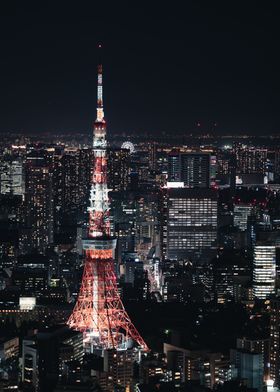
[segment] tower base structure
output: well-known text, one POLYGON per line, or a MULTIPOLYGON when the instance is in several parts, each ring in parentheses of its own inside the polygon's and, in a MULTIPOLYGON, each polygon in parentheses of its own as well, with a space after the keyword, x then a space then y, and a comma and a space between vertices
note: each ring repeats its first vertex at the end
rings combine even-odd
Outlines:
POLYGON ((111 237, 101 237, 97 238, 88 238, 83 241, 83 248, 85 251, 85 263, 82 281, 77 301, 72 313, 67 323, 69 327, 84 333, 84 338, 85 348, 91 351, 99 351, 111 349, 126 349, 132 347, 134 341, 143 351, 148 351, 148 347, 131 321, 125 309, 121 300, 117 285, 114 262, 114 253, 116 245, 116 239, 111 237))

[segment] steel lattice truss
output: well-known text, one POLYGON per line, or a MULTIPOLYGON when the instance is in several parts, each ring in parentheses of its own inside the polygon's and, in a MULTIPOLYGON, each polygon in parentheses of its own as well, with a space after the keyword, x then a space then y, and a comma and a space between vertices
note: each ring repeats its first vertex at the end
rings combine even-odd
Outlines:
POLYGON ((93 338, 96 337, 96 345, 100 345, 104 348, 117 348, 126 343, 130 339, 134 340, 144 350, 148 349, 146 344, 134 326, 125 310, 118 291, 113 259, 92 259, 89 254, 86 259, 81 287, 78 299, 72 314, 68 322, 70 327, 86 333, 90 331, 93 338))

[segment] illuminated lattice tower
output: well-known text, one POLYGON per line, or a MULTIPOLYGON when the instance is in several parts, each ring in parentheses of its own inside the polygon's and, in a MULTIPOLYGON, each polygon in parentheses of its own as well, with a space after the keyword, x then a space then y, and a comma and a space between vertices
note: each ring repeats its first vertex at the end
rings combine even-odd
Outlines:
POLYGON ((90 197, 88 237, 83 242, 83 247, 85 254, 85 263, 82 281, 77 301, 68 322, 69 327, 84 333, 85 341, 99 349, 120 348, 125 348, 133 341, 144 350, 148 349, 146 344, 134 326, 125 310, 118 291, 114 265, 114 253, 116 245, 116 239, 110 236, 109 207, 108 190, 107 186, 106 123, 104 118, 103 101, 102 65, 98 65, 97 101, 97 118, 94 124, 94 137, 93 141, 94 163, 90 197))

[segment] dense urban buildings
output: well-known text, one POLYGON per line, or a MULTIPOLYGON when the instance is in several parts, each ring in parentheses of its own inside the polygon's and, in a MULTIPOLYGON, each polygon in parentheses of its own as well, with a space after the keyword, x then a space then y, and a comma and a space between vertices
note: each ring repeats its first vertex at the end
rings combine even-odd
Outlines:
MULTIPOLYGON (((18 386, 21 391, 44 390, 46 381, 50 391, 75 390, 102 390, 153 391, 156 385, 162 390, 202 391, 219 390, 277 391, 279 387, 279 342, 278 323, 279 303, 280 186, 273 179, 265 183, 261 178, 256 185, 247 176, 248 184, 231 181, 235 150, 214 147, 198 148, 199 139, 189 139, 194 145, 192 152, 167 141, 150 144, 140 142, 126 143, 123 149, 123 139, 110 138, 107 151, 110 216, 106 224, 112 239, 117 241, 112 267, 114 283, 104 283, 99 290, 105 320, 112 321, 113 308, 103 301, 110 289, 113 300, 122 300, 133 323, 141 338, 151 351, 146 352, 131 342, 125 347, 109 345, 100 355, 96 347, 91 349, 83 329, 64 327, 77 301, 82 303, 80 290, 86 250, 90 243, 87 237, 88 227, 87 207, 92 177, 93 152, 89 146, 78 147, 74 144, 53 144, 47 141, 38 145, 31 140, 17 147, 6 142, 1 158, 2 165, 0 219, 0 259, 1 263, 0 286, 0 303, 1 335, 0 350, 1 388, 18 386), (188 181, 179 170, 175 177, 178 153, 185 159, 185 170, 194 163, 201 175, 198 183, 188 181), (228 169, 215 164, 215 155, 218 163, 230 157, 228 169), (16 162, 15 179, 11 173, 12 162, 16 162), (229 181, 221 183, 221 175, 229 177, 229 181)), ((276 178, 276 162, 271 160, 277 154, 270 154, 272 178, 276 178)), ((112 334, 120 336, 113 325, 112 334)), ((261 165, 257 174, 262 174, 261 165)))
MULTIPOLYGON (((110 345, 100 353, 97 348, 91 349, 83 329, 65 327, 77 301, 81 303, 81 282, 88 242, 88 200, 91 194, 92 166, 96 159, 90 145, 77 146, 76 142, 54 144, 48 141, 39 144, 32 140, 20 141, 20 146, 6 140, 1 156, 0 253, 0 316, 1 322, 0 361, 1 389, 17 386, 22 391, 36 390, 61 391, 65 390, 140 391, 166 390, 196 391, 221 390, 276 391, 279 386, 279 305, 280 184, 277 180, 278 141, 274 146, 265 141, 247 140, 251 150, 268 150, 269 154, 251 155, 264 160, 242 174, 236 165, 236 146, 223 148, 223 139, 209 139, 206 152, 204 139, 190 137, 187 148, 167 140, 129 143, 120 137, 109 137, 107 154, 110 213, 105 225, 116 244, 111 278, 99 288, 104 319, 111 322, 113 309, 105 299, 110 289, 111 299, 121 301, 140 335, 132 334, 135 340, 139 335, 150 351, 146 352, 131 340, 127 346, 110 345), (270 174, 264 182, 262 169, 269 166, 270 174)), ((95 295, 97 286, 83 284, 87 294, 95 295)), ((111 336, 120 337, 116 330, 114 325, 111 336)), ((243 141, 237 153, 246 148, 243 141)))
POLYGON ((275 293, 276 275, 276 257, 275 246, 261 245, 256 245, 254 248, 253 276, 253 293, 256 298, 265 299, 269 297, 275 293))
POLYGON ((168 134, 155 129, 154 134, 108 131, 103 108, 103 69, 99 64, 97 74, 97 114, 92 133, 86 132, 6 133, 0 139, 0 390, 26 392, 211 392, 280 392, 280 137, 273 135, 256 136, 215 134, 216 123, 207 130, 198 121, 194 132, 176 132, 176 121, 172 118, 173 127, 168 134))

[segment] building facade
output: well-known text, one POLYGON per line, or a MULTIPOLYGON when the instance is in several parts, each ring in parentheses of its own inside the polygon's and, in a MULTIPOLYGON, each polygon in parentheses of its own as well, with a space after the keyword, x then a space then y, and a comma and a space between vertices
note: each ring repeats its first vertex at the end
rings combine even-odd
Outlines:
POLYGON ((177 151, 171 151, 168 157, 168 182, 184 182, 185 187, 194 188, 208 188, 210 185, 210 170, 211 156, 209 153, 199 152, 193 152, 181 153, 177 151))
POLYGON ((267 245, 256 245, 254 248, 253 273, 253 294, 255 298, 262 299, 266 299, 275 293, 276 269, 276 251, 275 246, 267 245))
POLYGON ((35 250, 40 253, 44 253, 48 245, 53 242, 53 202, 52 181, 50 169, 44 157, 39 155, 26 157, 26 167, 25 212, 25 217, 24 228, 21 234, 21 242, 20 247, 21 253, 29 253, 35 250))
POLYGON ((217 234, 217 194, 215 190, 209 189, 171 188, 164 190, 163 201, 163 212, 161 229, 162 231, 161 236, 163 257, 167 259, 179 260, 190 259, 194 261, 205 258, 213 257, 216 248, 217 234))

